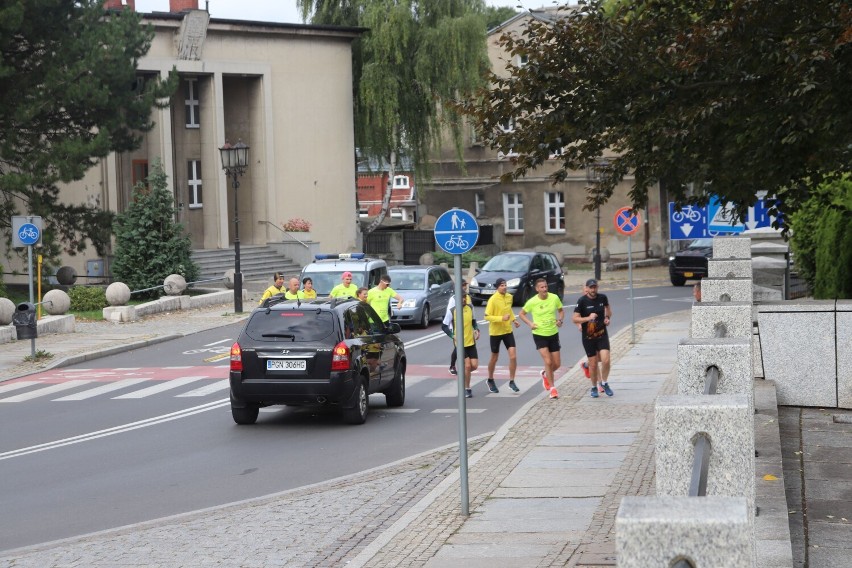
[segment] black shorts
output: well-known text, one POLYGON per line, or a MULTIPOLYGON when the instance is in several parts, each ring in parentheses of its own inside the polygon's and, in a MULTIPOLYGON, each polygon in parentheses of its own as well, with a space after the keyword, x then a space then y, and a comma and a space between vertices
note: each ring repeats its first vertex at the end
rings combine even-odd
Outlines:
POLYGON ((507 334, 492 336, 490 336, 490 344, 491 352, 495 354, 499 353, 499 349, 501 342, 508 348, 516 347, 515 337, 512 331, 507 334))
POLYGON ((558 331, 556 334, 549 336, 544 336, 533 334, 533 337, 537 351, 546 347, 551 353, 560 351, 561 348, 558 331))
POLYGON ((602 336, 597 338, 591 339, 584 337, 582 338, 582 342, 586 355, 590 357, 593 357, 597 355, 600 350, 610 350, 610 345, 608 335, 607 333, 602 336))
POLYGON ((478 359, 478 353, 476 344, 472 345, 464 348, 464 358, 478 359))

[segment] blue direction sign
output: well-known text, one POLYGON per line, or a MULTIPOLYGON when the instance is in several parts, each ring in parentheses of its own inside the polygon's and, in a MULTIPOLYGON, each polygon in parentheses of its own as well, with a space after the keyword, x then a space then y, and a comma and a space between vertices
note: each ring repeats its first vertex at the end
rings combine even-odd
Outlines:
POLYGON ((434 230, 435 239, 438 246, 444 251, 451 254, 462 254, 471 250, 477 242, 479 234, 479 227, 473 215, 466 210, 454 208, 445 212, 437 219, 434 230))
POLYGON ((22 244, 27 245, 34 245, 40 240, 40 231, 38 227, 31 223, 25 223, 18 229, 18 236, 22 244))
POLYGON ((735 235, 750 229, 770 227, 775 219, 769 213, 770 203, 763 199, 758 200, 753 206, 749 207, 746 218, 742 221, 735 220, 733 205, 729 203, 721 203, 714 195, 705 208, 691 205, 676 210, 673 203, 669 201, 669 223, 671 240, 680 240, 730 235, 735 235))
POLYGON ((669 202, 669 216, 670 240, 681 240, 707 237, 707 215, 706 208, 689 205, 683 208, 675 208, 674 202, 669 202))

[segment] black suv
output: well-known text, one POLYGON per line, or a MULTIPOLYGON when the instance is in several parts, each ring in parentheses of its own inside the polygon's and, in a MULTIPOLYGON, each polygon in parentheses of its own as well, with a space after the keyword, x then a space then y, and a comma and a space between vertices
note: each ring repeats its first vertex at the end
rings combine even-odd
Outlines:
POLYGON ((500 277, 507 281, 508 294, 512 294, 515 305, 523 306, 535 293, 535 281, 539 278, 546 278, 550 292, 562 298, 564 294, 564 282, 563 273, 555 255, 551 253, 530 251, 515 251, 500 253, 491 258, 476 275, 469 284, 469 291, 474 305, 480 305, 488 300, 496 291, 495 281, 500 277))
POLYGON ((333 405, 341 408, 344 420, 353 424, 364 424, 368 413, 370 393, 383 393, 390 408, 404 405, 406 357, 403 343, 396 334, 401 330, 397 323, 384 324, 370 306, 353 298, 320 298, 308 301, 286 300, 276 295, 254 310, 231 349, 230 362, 230 397, 233 420, 238 424, 252 424, 256 422, 260 407, 272 405, 333 405))
POLYGON ((674 286, 683 286, 687 280, 694 279, 698 280, 707 276, 708 272, 708 260, 712 255, 712 238, 702 238, 691 241, 687 248, 669 257, 669 266, 670 280, 674 286))

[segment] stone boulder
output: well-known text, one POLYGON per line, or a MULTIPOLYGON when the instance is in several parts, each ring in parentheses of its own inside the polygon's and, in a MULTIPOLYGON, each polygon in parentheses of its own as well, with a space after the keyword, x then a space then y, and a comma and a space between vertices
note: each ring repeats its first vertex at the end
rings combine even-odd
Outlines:
POLYGON ((122 282, 114 282, 108 286, 105 292, 106 300, 110 306, 121 306, 126 305, 130 298, 131 292, 128 286, 122 282))
POLYGON ((67 293, 62 290, 56 289, 47 292, 43 297, 43 309, 50 315, 63 315, 67 313, 70 308, 70 298, 67 293))

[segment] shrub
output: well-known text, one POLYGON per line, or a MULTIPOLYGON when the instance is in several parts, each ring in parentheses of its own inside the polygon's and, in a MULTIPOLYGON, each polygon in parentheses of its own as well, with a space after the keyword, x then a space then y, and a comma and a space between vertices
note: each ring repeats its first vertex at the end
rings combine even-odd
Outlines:
POLYGON ((75 312, 86 311, 98 311, 108 306, 104 288, 98 287, 75 286, 69 289, 68 293, 70 300, 70 310, 75 312))
POLYGON ((281 224, 284 231, 289 232, 308 232, 311 230, 312 224, 308 221, 301 218, 292 218, 285 222, 281 224))
MULTIPOLYGON (((461 255, 462 268, 469 268, 471 262, 479 262, 480 269, 491 257, 475 250, 461 255)), ((454 265, 454 255, 441 251, 436 251, 433 254, 435 264, 447 263, 447 265, 451 270, 454 265)))
MULTIPOLYGON (((176 222, 173 195, 167 188, 167 178, 159 161, 154 161, 148 180, 148 187, 140 183, 134 189, 131 202, 125 211, 117 216, 115 226, 116 243, 115 258, 112 266, 113 274, 117 280, 125 283, 134 291, 161 285, 166 277, 172 274, 180 274, 189 282, 196 280, 199 273, 198 266, 191 260, 191 242, 182 225, 176 222)), ((135 296, 155 298, 163 294, 161 289, 135 296)))

